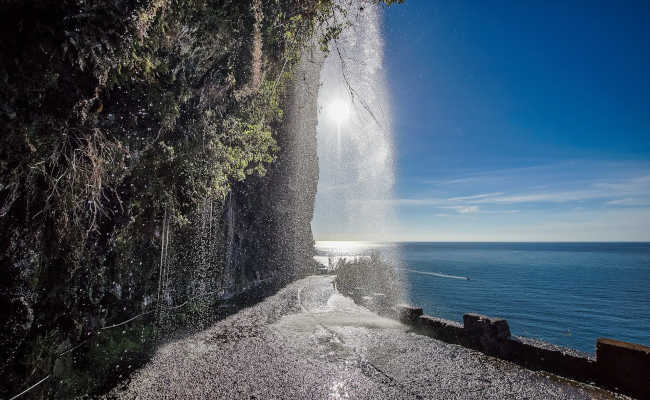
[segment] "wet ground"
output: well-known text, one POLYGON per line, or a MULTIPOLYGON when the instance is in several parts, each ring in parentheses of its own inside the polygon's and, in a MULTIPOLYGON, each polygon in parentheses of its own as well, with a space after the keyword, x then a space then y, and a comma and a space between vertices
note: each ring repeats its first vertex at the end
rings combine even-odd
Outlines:
POLYGON ((513 364, 492 358, 471 350, 412 333, 398 322, 380 317, 358 306, 334 290, 332 283, 333 277, 314 276, 297 281, 260 303, 231 316, 203 332, 168 344, 159 349, 151 361, 112 393, 111 397, 127 399, 460 399, 604 399, 615 398, 611 393, 520 368, 513 364))

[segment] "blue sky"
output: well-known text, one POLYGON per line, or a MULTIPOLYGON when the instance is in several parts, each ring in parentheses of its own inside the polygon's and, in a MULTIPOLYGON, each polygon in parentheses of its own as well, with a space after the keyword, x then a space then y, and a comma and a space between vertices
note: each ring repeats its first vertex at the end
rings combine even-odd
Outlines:
MULTIPOLYGON (((317 240, 448 241, 650 241, 650 11, 650 2, 534 2, 406 0, 404 4, 383 9, 383 53, 371 26, 372 18, 364 20, 360 38, 341 41, 355 44, 349 52, 348 78, 376 108, 376 114, 389 120, 393 149, 394 174, 378 170, 371 144, 378 148, 385 138, 376 128, 345 122, 337 133, 327 118, 319 119, 319 152, 321 172, 313 228, 317 240), (395 183, 392 197, 371 189, 385 183, 395 183), (336 137, 351 158, 343 159, 330 142, 336 137), (364 178, 363 170, 373 170, 380 181, 364 178), (381 70, 373 68, 380 59, 381 70)), ((329 58, 323 71, 319 101, 326 117, 329 98, 345 99, 341 66, 329 58)), ((362 115, 357 104, 354 115, 362 115)))
POLYGON ((514 240, 601 241, 650 240, 650 20, 650 2, 528 2, 407 0, 404 4, 387 9, 384 16, 384 64, 390 95, 395 151, 395 198, 391 201, 398 213, 390 240, 510 241, 514 240))

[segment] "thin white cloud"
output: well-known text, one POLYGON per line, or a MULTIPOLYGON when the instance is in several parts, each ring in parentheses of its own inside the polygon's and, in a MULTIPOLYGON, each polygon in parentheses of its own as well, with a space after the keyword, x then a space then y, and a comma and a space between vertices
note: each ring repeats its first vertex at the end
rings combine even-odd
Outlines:
POLYGON ((477 181, 483 177, 477 176, 471 176, 469 177, 459 178, 455 179, 443 180, 423 180, 420 182, 429 185, 453 185, 464 184, 477 181))
MULTIPOLYGON (((401 199, 386 200, 386 202, 396 205, 409 205, 416 206, 437 205, 441 205, 446 203, 446 199, 436 198, 399 198, 401 199)), ((376 200, 379 201, 384 201, 382 200, 376 200)))
MULTIPOLYGON (((536 190, 510 193, 502 191, 486 192, 450 197, 415 197, 386 200, 373 200, 363 199, 364 203, 376 201, 384 203, 388 205, 404 207, 428 207, 440 210, 455 210, 455 215, 466 214, 513 214, 521 212, 515 209, 502 209, 508 205, 521 204, 531 205, 554 204, 567 204, 575 211, 589 205, 584 202, 602 202, 601 204, 609 207, 640 206, 650 206, 650 177, 647 173, 640 176, 610 181, 585 181, 573 182, 574 190, 559 190, 558 185, 563 189, 568 185, 566 181, 556 184, 547 185, 544 189, 538 185, 533 186, 536 190)), ((452 217, 443 211, 439 211, 434 216, 452 217)), ((528 213, 532 210, 528 207, 528 213)))
POLYGON ((580 160, 575 160, 552 164, 542 164, 530 166, 490 170, 486 171, 478 171, 470 172, 454 178, 449 179, 433 180, 427 179, 421 180, 421 183, 438 186, 441 185, 460 185, 470 183, 498 182, 509 181, 518 176, 543 173, 549 173, 553 171, 576 167, 575 166, 580 160))
POLYGON ((494 204, 537 203, 544 202, 559 203, 588 200, 593 199, 605 199, 613 197, 611 193, 603 191, 588 191, 572 191, 527 193, 506 195, 502 192, 488 193, 458 197, 444 198, 405 198, 389 200, 392 204, 398 205, 423 206, 439 206, 442 208, 457 208, 466 207, 469 205, 494 204))
POLYGON ((458 197, 453 197, 446 200, 450 201, 460 201, 473 200, 498 196, 505 194, 502 192, 496 192, 494 193, 487 193, 474 195, 458 197))
POLYGON ((611 197, 611 193, 603 191, 585 190, 579 191, 566 191, 552 192, 554 191, 534 193, 487 197, 470 200, 467 202, 476 204, 485 203, 500 203, 504 204, 525 203, 536 203, 543 202, 560 203, 578 201, 611 197))
POLYGON ((611 200, 606 203, 606 204, 610 205, 627 206, 646 206, 650 205, 650 198, 623 198, 621 199, 611 200))
POLYGON ((613 205, 650 205, 650 175, 638 177, 625 179, 615 182, 600 182, 592 183, 583 189, 564 191, 553 190, 504 195, 503 193, 488 193, 459 197, 450 198, 447 200, 471 204, 504 204, 527 203, 561 203, 600 199, 607 200, 606 204, 613 205))
POLYGON ((595 186, 604 190, 620 194, 637 193, 642 192, 650 195, 650 175, 646 175, 638 177, 635 178, 627 179, 617 182, 607 182, 599 183, 595 184, 595 186))
POLYGON ((461 214, 464 214, 475 213, 479 211, 479 207, 475 205, 470 205, 466 206, 444 206, 440 208, 451 209, 452 209, 461 214))

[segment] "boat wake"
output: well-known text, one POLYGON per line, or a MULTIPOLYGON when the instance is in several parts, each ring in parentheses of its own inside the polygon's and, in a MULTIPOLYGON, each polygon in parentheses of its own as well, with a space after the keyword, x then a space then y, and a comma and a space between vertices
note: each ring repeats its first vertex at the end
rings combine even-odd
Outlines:
POLYGON ((402 271, 419 274, 433 276, 444 278, 452 279, 465 280, 470 280, 470 278, 468 277, 458 276, 445 274, 437 272, 417 271, 418 270, 406 269, 402 269, 402 271))

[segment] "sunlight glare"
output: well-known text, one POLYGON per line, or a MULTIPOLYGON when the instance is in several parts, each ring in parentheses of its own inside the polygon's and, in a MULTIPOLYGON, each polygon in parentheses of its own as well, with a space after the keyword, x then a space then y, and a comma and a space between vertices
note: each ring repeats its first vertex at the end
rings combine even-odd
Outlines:
POLYGON ((334 100, 329 104, 328 109, 328 113, 331 119, 340 124, 346 121, 350 114, 350 110, 347 102, 340 98, 334 100))

